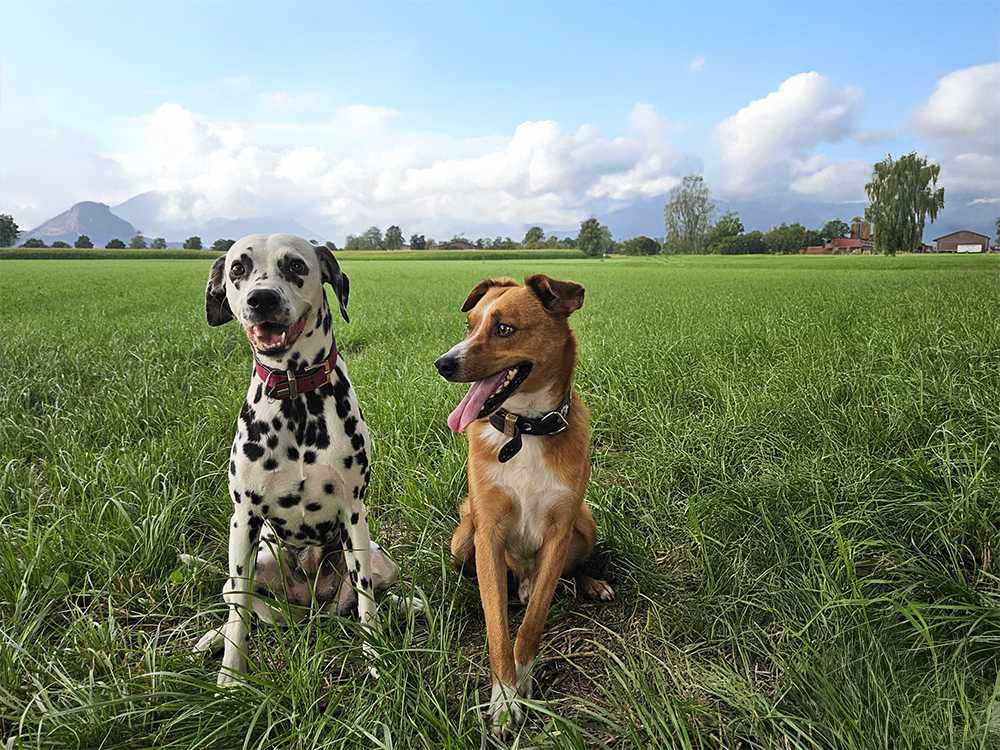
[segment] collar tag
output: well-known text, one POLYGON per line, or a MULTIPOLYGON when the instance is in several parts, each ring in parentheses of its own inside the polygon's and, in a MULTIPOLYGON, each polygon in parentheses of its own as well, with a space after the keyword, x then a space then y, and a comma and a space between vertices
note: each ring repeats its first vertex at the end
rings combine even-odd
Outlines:
POLYGON ((509 437, 514 437, 516 430, 518 416, 512 413, 507 412, 504 419, 504 424, 503 433, 509 437))

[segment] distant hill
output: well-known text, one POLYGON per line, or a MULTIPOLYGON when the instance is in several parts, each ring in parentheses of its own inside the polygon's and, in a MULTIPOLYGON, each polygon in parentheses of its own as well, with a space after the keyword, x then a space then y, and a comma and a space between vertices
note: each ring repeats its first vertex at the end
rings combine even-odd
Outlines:
POLYGON ((289 233, 308 239, 325 239, 290 217, 263 217, 215 218, 199 223, 169 218, 173 215, 188 213, 193 199, 189 194, 179 192, 149 191, 137 195, 113 208, 114 212, 141 229, 146 237, 166 237, 169 244, 179 244, 189 236, 198 235, 207 247, 218 238, 238 239, 249 234, 289 233))
POLYGON ((49 245, 58 240, 72 245, 80 235, 87 235, 96 246, 104 246, 109 240, 117 238, 126 243, 136 234, 136 229, 132 224, 114 214, 107 204, 85 201, 74 205, 69 209, 27 232, 22 232, 18 240, 19 244, 31 238, 37 238, 49 245))

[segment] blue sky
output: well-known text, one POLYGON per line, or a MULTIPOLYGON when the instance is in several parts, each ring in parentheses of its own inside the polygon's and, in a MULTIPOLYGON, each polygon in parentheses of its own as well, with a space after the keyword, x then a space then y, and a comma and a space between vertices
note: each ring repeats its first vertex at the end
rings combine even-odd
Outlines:
MULTIPOLYGON (((412 223, 427 213, 430 230, 457 231, 491 201, 460 208, 442 185, 452 172, 425 170, 452 159, 455 173, 484 167, 481 158, 504 151, 522 123, 556 122, 559 133, 532 134, 527 147, 557 162, 578 159, 582 140, 591 161, 558 176, 497 178, 488 187, 507 208, 491 224, 514 226, 535 220, 557 225, 581 214, 617 210, 634 200, 649 199, 683 171, 701 168, 720 193, 791 191, 804 200, 859 200, 860 162, 918 147, 943 163, 965 154, 996 159, 994 104, 978 126, 955 125, 939 112, 915 118, 947 75, 972 69, 937 106, 979 95, 997 99, 993 67, 1000 58, 1000 3, 682 3, 462 3, 62 3, 10 3, 4 12, 7 34, 1 56, 4 112, 31 106, 41 132, 59 131, 60 143, 25 144, 20 154, 53 152, 80 164, 67 171, 80 188, 32 186, 8 144, 8 172, 0 194, 33 221, 66 207, 58 203, 79 194, 113 202, 148 189, 203 195, 215 187, 228 198, 202 200, 194 213, 232 215, 241 209, 239 192, 220 175, 244 170, 254 148, 269 152, 256 171, 278 169, 280 180, 320 179, 325 184, 315 202, 277 200, 276 211, 296 213, 334 231, 390 218, 394 209, 412 223), (753 143, 727 155, 719 125, 801 73, 819 76, 787 89, 790 114, 776 101, 778 125, 763 106, 732 123, 734 128, 797 127, 794 150, 779 155, 780 138, 763 138, 770 155, 760 155, 753 143), (193 161, 243 164, 208 175, 148 158, 151 121, 216 143, 175 147, 193 161), (638 104, 651 108, 658 124, 629 135, 638 104), (801 180, 825 168, 831 194, 821 195, 815 178, 805 193, 801 180), (825 114, 837 120, 810 140, 808 122, 825 114), (290 150, 298 153, 295 169, 275 167, 290 150), (630 173, 611 188, 598 186, 602 176, 630 173), (334 183, 349 173, 358 184, 342 193, 334 183), (310 171, 307 148, 324 167, 310 171), (393 179, 409 186, 396 192, 384 186, 393 179), (795 110, 797 101, 811 101, 816 110, 795 110), (89 170, 102 163, 104 186, 89 170), (832 112, 842 99, 849 111, 832 112)), ((967 158, 952 187, 986 201, 1000 194, 996 181, 970 179, 967 158)), ((271 197, 263 184, 247 188, 246 213, 261 213, 271 197)), ((488 167, 506 171, 509 155, 486 160, 488 167)), ((990 172, 981 158, 972 172, 990 172)))

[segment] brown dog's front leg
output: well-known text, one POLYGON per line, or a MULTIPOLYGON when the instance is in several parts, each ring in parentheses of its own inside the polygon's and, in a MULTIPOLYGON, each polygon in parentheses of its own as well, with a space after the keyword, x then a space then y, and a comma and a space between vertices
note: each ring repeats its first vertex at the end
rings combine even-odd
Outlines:
POLYGON ((507 612, 507 568, 505 558, 505 540, 496 528, 477 527, 475 535, 478 583, 486 623, 489 658, 493 682, 490 710, 493 732, 500 735, 513 723, 521 720, 521 710, 516 704, 516 679, 507 612))
POLYGON ((551 525, 537 554, 533 588, 528 606, 517 636, 514 649, 518 694, 522 697, 531 698, 531 667, 537 651, 555 589, 564 567, 572 529, 572 523, 551 525))

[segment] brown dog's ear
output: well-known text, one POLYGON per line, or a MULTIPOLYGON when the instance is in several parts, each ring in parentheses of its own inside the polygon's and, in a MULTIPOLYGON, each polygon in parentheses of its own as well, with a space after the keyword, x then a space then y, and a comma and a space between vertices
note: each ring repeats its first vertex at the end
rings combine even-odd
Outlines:
POLYGON ((475 306, 491 287, 513 287, 518 286, 517 281, 508 277, 501 277, 499 278, 488 278, 479 283, 470 293, 461 307, 461 312, 467 312, 474 308, 475 306))
POLYGON ((218 326, 233 319, 233 315, 227 299, 223 275, 225 268, 226 255, 222 255, 213 263, 209 275, 206 290, 206 318, 209 326, 218 326))
POLYGON ((342 272, 332 252, 334 246, 328 242, 323 246, 317 246, 315 250, 322 272, 322 282, 330 284, 338 300, 341 314, 345 322, 350 322, 347 311, 349 296, 349 277, 342 272))
POLYGON ((584 287, 574 282, 554 280, 542 274, 536 274, 526 279, 525 284, 539 299, 545 308, 551 312, 567 316, 582 306, 585 292, 584 287))

